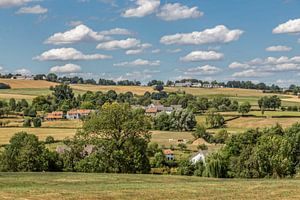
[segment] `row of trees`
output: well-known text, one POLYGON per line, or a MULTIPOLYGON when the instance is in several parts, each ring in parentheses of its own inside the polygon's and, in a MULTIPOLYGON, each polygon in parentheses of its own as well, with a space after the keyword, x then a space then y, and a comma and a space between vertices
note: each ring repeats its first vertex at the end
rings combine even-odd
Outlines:
POLYGON ((164 112, 158 114, 154 119, 154 128, 157 130, 162 130, 167 131, 171 130, 180 131, 189 131, 193 130, 197 123, 194 115, 193 112, 186 110, 176 110, 178 111, 174 111, 170 114, 168 114, 164 112))

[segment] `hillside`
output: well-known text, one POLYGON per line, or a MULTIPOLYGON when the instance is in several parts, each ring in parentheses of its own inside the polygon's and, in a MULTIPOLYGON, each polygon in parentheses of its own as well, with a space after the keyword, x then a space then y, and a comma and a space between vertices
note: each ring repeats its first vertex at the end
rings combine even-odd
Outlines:
POLYGON ((0 82, 3 83, 9 84, 12 89, 24 89, 28 88, 32 89, 36 88, 40 89, 45 88, 49 88, 50 86, 54 86, 58 84, 56 83, 50 82, 42 80, 23 80, 5 79, 0 79, 0 82))
POLYGON ((229 179, 227 180, 190 177, 181 176, 137 175, 111 174, 92 174, 70 173, 0 173, 0 195, 2 199, 24 199, 37 200, 42 199, 46 200, 59 199, 80 199, 84 200, 105 199, 118 200, 149 199, 164 200, 168 199, 177 200, 190 200, 203 199, 207 200, 218 199, 229 200, 238 199, 248 200, 252 199, 277 200, 286 199, 284 200, 300 199, 300 179, 286 179, 276 180, 272 179, 254 180, 229 179))

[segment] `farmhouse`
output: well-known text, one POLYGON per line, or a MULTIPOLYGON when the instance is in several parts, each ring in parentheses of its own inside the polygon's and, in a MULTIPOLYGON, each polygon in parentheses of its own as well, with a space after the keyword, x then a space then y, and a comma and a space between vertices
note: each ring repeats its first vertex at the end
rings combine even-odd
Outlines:
POLYGON ((34 80, 34 76, 22 75, 15 75, 17 76, 12 76, 11 79, 22 80, 34 80))
POLYGON ((208 152, 209 151, 204 150, 206 151, 201 151, 196 154, 198 155, 195 155, 195 156, 191 158, 191 162, 194 164, 200 161, 203 161, 201 162, 205 163, 205 157, 207 156, 208 152))
POLYGON ((48 113, 46 117, 45 116, 45 120, 51 121, 54 120, 59 120, 64 119, 64 115, 63 112, 59 111, 56 112, 48 113))
POLYGON ((174 160, 175 158, 173 151, 169 149, 165 149, 167 150, 163 150, 163 154, 164 154, 167 160, 174 160))
POLYGON ((183 83, 175 83, 175 87, 191 87, 192 85, 192 83, 190 82, 185 82, 183 83))
POLYGON ((156 105, 153 104, 149 105, 149 106, 145 108, 145 113, 149 115, 155 116, 157 114, 161 112, 167 112, 165 113, 170 114, 175 110, 180 109, 181 107, 180 105, 176 105, 168 107, 166 107, 162 105, 156 105))
POLYGON ((89 115, 92 111, 93 110, 83 109, 74 109, 69 111, 68 110, 66 117, 66 118, 70 120, 77 119, 82 119, 80 118, 85 117, 89 115))

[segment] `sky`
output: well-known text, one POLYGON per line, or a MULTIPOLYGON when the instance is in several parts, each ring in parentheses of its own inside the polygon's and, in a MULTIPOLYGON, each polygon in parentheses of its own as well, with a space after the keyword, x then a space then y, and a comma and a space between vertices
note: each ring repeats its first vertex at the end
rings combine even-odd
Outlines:
POLYGON ((168 0, 38 0, 0 0, 0 73, 45 74, 52 72, 62 76, 80 76, 84 78, 103 78, 116 80, 138 80, 144 82, 154 79, 165 80, 176 80, 186 78, 192 78, 210 81, 250 80, 254 82, 262 82, 284 86, 300 83, 300 0, 168 0))

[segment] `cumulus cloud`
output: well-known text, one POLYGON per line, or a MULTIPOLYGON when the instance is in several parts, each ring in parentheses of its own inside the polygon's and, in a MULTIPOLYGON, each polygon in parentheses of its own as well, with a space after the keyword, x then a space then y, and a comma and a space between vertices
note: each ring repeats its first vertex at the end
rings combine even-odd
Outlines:
POLYGON ((56 49, 52 49, 41 54, 41 55, 34 58, 35 60, 46 61, 56 61, 81 60, 97 60, 108 59, 112 58, 112 56, 100 54, 94 54, 86 55, 79 51, 73 48, 60 48, 56 49))
POLYGON ((178 33, 173 35, 169 35, 163 36, 160 40, 161 43, 168 45, 174 44, 183 45, 198 45, 214 43, 227 43, 238 40, 243 33, 243 31, 238 29, 233 30, 229 30, 226 26, 222 25, 219 25, 211 29, 207 29, 203 31, 199 32, 196 31, 191 33, 178 33))
POLYGON ((29 69, 23 68, 19 69, 18 69, 13 72, 16 74, 27 75, 31 75, 32 73, 29 69))
POLYGON ((151 51, 152 53, 156 54, 161 52, 161 50, 159 49, 155 49, 151 51))
POLYGON ((50 72, 53 73, 77 73, 81 71, 81 67, 79 65, 71 64, 65 64, 67 65, 59 66, 55 66, 50 69, 50 72))
POLYGON ((129 55, 135 55, 143 53, 145 50, 151 47, 152 47, 152 45, 148 43, 144 43, 144 44, 137 45, 137 47, 136 47, 137 49, 131 49, 126 51, 126 54, 129 55))
POLYGON ((178 48, 174 49, 168 49, 167 52, 170 53, 178 53, 182 51, 182 49, 178 48))
POLYGON ((203 16, 203 12, 199 11, 198 8, 199 7, 192 7, 190 8, 186 6, 179 3, 175 3, 173 4, 169 3, 164 5, 160 8, 160 10, 157 14, 158 17, 166 21, 171 21, 183 19, 192 18, 197 18, 203 16))
POLYGON ((114 65, 114 66, 123 67, 130 67, 145 66, 158 66, 160 65, 160 61, 158 60, 153 61, 141 59, 138 59, 133 61, 127 62, 123 62, 115 64, 114 65))
POLYGON ((267 76, 271 75, 276 72, 280 73, 281 72, 296 71, 300 71, 300 56, 291 57, 291 58, 284 56, 280 56, 282 57, 268 57, 264 59, 260 58, 256 58, 246 62, 241 63, 239 62, 234 62, 229 65, 229 68, 234 69, 247 69, 241 72, 237 72, 232 75, 235 77, 254 77, 267 76))
POLYGON ((279 46, 271 46, 266 48, 265 50, 271 52, 281 52, 286 51, 290 51, 293 49, 291 47, 278 45, 279 46))
POLYGON ((161 72, 157 70, 149 70, 145 69, 147 70, 139 71, 127 72, 126 74, 122 75, 119 77, 115 79, 115 81, 128 80, 139 80, 143 81, 148 80, 152 78, 154 74, 161 72))
POLYGON ((44 14, 48 12, 48 9, 46 8, 41 7, 43 6, 37 5, 36 6, 30 7, 23 7, 19 9, 16 13, 17 14, 44 14))
POLYGON ((62 33, 56 33, 50 37, 44 42, 47 44, 52 44, 56 45, 69 44, 81 42, 98 41, 103 41, 111 38, 96 32, 91 29, 85 25, 81 24, 70 30, 62 33))
POLYGON ((122 16, 127 18, 132 17, 143 17, 150 14, 154 13, 158 8, 160 5, 160 0, 136 0, 135 3, 138 6, 134 8, 131 8, 127 9, 123 14, 122 12, 122 16))
POLYGON ((234 62, 230 64, 229 67, 231 69, 240 69, 238 68, 245 69, 250 68, 250 65, 243 63, 238 62, 234 62))
POLYGON ((106 42, 101 43, 97 45, 97 49, 108 50, 126 49, 138 49, 145 48, 145 46, 149 46, 149 44, 141 44, 141 41, 137 39, 133 38, 128 38, 124 40, 114 40, 106 42))
POLYGON ((273 30, 273 34, 277 34, 292 33, 299 33, 300 31, 300 19, 292 19, 294 20, 290 20, 284 23, 280 24, 275 28, 273 30))
POLYGON ((127 29, 121 28, 116 28, 108 30, 105 31, 101 31, 100 34, 105 35, 133 35, 134 33, 127 29))
POLYGON ((267 72, 257 71, 253 69, 248 69, 250 70, 240 71, 242 72, 237 72, 232 75, 234 77, 262 77, 272 75, 272 73, 267 72))
POLYGON ((0 0, 0 8, 5 8, 19 6, 23 5, 30 2, 37 1, 35 0, 0 0))
POLYGON ((205 65, 203 66, 196 67, 194 68, 190 68, 186 71, 183 73, 186 75, 211 75, 216 74, 222 71, 220 68, 213 66, 209 65, 205 65))
POLYGON ((181 61, 190 62, 205 61, 209 61, 220 60, 224 58, 224 55, 221 53, 220 53, 213 51, 194 51, 185 56, 180 58, 181 61))

